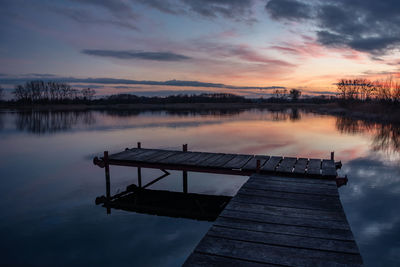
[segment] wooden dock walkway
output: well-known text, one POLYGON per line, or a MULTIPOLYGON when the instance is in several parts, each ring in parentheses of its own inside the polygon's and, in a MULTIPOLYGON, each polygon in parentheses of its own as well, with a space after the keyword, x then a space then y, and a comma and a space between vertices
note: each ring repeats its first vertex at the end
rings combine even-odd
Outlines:
POLYGON ((225 208, 206 235, 201 241, 186 261, 184 266, 251 266, 362 266, 362 259, 341 205, 336 184, 333 180, 322 180, 253 174, 225 208))
MULTIPOLYGON (((334 159, 315 159, 274 156, 217 153, 195 152, 154 149, 134 148, 108 156, 108 165, 130 166, 148 168, 191 171, 197 172, 216 173, 239 175, 243 175, 248 176, 256 172, 267 174, 276 174, 288 176, 288 175, 313 177, 336 178, 337 174, 334 159)), ((101 160, 95 158, 95 164, 101 160)))
MULTIPOLYGON (((210 203, 205 196, 189 196, 187 182, 187 171, 213 173, 251 176, 222 211, 211 228, 186 261, 184 266, 218 266, 232 264, 240 266, 362 266, 362 259, 340 202, 338 186, 347 183, 347 178, 338 178, 336 169, 341 167, 341 163, 334 163, 333 152, 330 159, 314 159, 276 156, 194 152, 187 151, 187 145, 183 145, 183 151, 152 149, 143 149, 138 142, 138 147, 110 155, 105 151, 103 157, 93 159, 94 164, 106 169, 106 196, 98 199, 102 203, 106 203, 107 213, 113 207, 146 212, 150 209, 153 214, 166 214, 164 205, 161 210, 151 201, 150 207, 145 198, 143 203, 137 203, 133 206, 129 204, 131 199, 138 201, 138 192, 145 192, 146 188, 168 175, 168 170, 181 170, 183 175, 183 195, 173 194, 177 199, 196 198, 204 198, 210 203), (138 188, 132 196, 129 189, 124 197, 113 198, 110 194, 110 165, 138 167, 138 188), (164 174, 143 186, 141 180, 141 168, 150 168, 161 169, 164 174)), ((182 213, 179 209, 174 211, 174 216, 198 216, 189 212, 182 213)), ((162 197, 172 195, 164 192, 149 192, 145 197, 155 194, 162 197)))

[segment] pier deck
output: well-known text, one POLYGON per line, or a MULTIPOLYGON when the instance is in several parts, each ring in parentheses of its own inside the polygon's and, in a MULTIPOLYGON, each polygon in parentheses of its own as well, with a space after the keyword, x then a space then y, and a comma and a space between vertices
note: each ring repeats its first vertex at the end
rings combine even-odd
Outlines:
MULTIPOLYGON (((94 164, 105 168, 107 195, 104 202, 108 208, 114 204, 125 209, 139 210, 145 212, 150 208, 154 214, 165 214, 165 207, 160 208, 147 205, 144 201, 139 208, 136 202, 140 192, 147 192, 146 188, 169 174, 166 170, 181 170, 183 174, 183 196, 179 195, 179 198, 191 197, 187 187, 187 171, 251 176, 248 180, 228 203, 215 221, 213 225, 185 262, 183 266, 224 266, 230 264, 241 266, 362 266, 362 259, 348 223, 339 198, 338 186, 347 182, 347 178, 338 178, 336 170, 342 164, 334 162, 332 153, 330 159, 314 159, 260 155, 229 154, 221 153, 188 152, 186 144, 181 151, 154 149, 142 149, 138 143, 139 148, 127 149, 122 152, 110 155, 106 151, 103 158, 94 158, 94 164), (138 188, 136 194, 114 200, 110 195, 110 180, 109 165, 138 167, 138 188), (154 168, 163 170, 165 174, 145 185, 141 186, 141 168, 154 168), (131 202, 129 198, 135 199, 135 206, 126 206, 126 201, 131 202)), ((146 195, 165 195, 170 193, 160 192, 150 192, 146 195)), ((174 211, 174 216, 182 216, 180 210, 174 211)))
POLYGON ((313 159, 275 156, 259 155, 233 154, 217 153, 195 152, 152 149, 133 148, 109 156, 108 161, 109 165, 116 165, 175 170, 181 170, 199 172, 232 174, 248 176, 256 172, 268 174, 276 174, 313 177, 336 178, 337 174, 334 160, 330 159, 313 159))
POLYGON ((362 266, 362 260, 357 246, 341 205, 337 188, 334 181, 261 175, 253 174, 232 199, 187 260, 183 266, 216 266, 229 264, 239 266, 349 266, 362 266))

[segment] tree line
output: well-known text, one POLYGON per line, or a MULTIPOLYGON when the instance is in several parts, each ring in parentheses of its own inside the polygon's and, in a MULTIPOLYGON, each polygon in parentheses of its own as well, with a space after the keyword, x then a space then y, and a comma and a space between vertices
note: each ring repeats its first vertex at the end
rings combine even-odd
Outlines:
POLYGON ((354 79, 341 79, 336 83, 338 92, 341 99, 350 100, 358 100, 365 101, 376 100, 388 102, 400 102, 400 82, 397 81, 390 77, 384 80, 379 80, 373 81, 366 79, 362 78, 354 79))
POLYGON ((92 100, 96 93, 94 89, 88 88, 82 89, 80 90, 73 88, 67 83, 60 82, 46 81, 48 82, 37 80, 39 81, 31 81, 27 82, 23 85, 17 85, 13 92, 14 97, 17 102, 26 103, 56 103, 69 101, 74 100, 92 100))

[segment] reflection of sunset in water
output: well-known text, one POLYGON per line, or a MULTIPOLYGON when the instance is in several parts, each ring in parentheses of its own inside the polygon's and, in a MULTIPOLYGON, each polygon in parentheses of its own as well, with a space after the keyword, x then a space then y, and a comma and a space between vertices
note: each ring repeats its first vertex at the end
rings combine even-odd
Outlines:
MULTIPOLYGON (((48 235, 59 236, 59 241, 64 241, 63 251, 58 254, 64 261, 72 242, 78 251, 87 251, 94 246, 97 252, 106 249, 93 244, 101 243, 92 237, 104 235, 104 222, 108 221, 124 248, 114 254, 119 256, 122 262, 130 262, 123 256, 130 251, 137 251, 139 259, 147 250, 156 251, 158 259, 173 253, 175 266, 181 264, 210 226, 200 222, 115 212, 108 218, 94 206, 93 199, 104 191, 104 181, 103 172, 92 166, 91 159, 105 150, 116 152, 128 147, 134 147, 139 140, 143 147, 181 149, 182 144, 187 143, 190 150, 218 152, 275 155, 321 158, 329 158, 331 151, 335 151, 335 159, 344 162, 340 175, 349 174, 349 185, 340 188, 341 200, 364 259, 371 266, 386 257, 388 265, 399 262, 394 253, 398 248, 398 237, 400 233, 400 218, 397 205, 400 201, 399 128, 394 125, 368 122, 333 116, 311 114, 289 109, 280 112, 274 111, 246 110, 148 111, 144 112, 111 110, 107 111, 0 113, 0 144, 4 153, 0 153, 0 171, 2 175, 1 187, 4 191, 0 207, 5 210, 3 224, 7 224, 0 233, 9 240, 4 250, 8 254, 22 243, 33 244, 38 250, 49 249, 48 244, 39 243, 43 236, 26 225, 31 225, 48 235), (148 232, 156 231, 161 238, 167 240, 171 233, 179 241, 175 247, 166 242, 161 244, 148 241, 144 248, 141 241, 148 240, 148 232), (80 234, 68 242, 69 235, 60 232, 68 233, 79 228, 80 234), (42 223, 43 217, 54 223, 58 229, 42 223), (24 237, 19 230, 23 228, 28 230, 24 237), (126 236, 126 231, 137 239, 126 236)), ((234 195, 247 178, 242 177, 189 173, 189 191, 204 194, 234 195)), ((122 168, 112 168, 112 193, 117 193, 136 180, 136 170, 122 168)), ((170 176, 153 185, 153 189, 180 191, 182 183, 180 172, 172 172, 170 176)), ((143 170, 144 183, 161 174, 158 170, 143 170)), ((29 257, 29 261, 43 263, 38 253, 29 257)), ((150 265, 156 264, 145 257, 140 258, 150 265)))

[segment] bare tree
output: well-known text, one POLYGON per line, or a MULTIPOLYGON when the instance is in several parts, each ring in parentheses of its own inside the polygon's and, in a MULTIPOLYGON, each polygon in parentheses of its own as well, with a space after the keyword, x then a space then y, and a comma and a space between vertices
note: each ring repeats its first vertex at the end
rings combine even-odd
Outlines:
POLYGON ((86 88, 81 90, 82 95, 85 100, 91 100, 94 96, 96 93, 97 92, 93 89, 89 88, 86 88))

